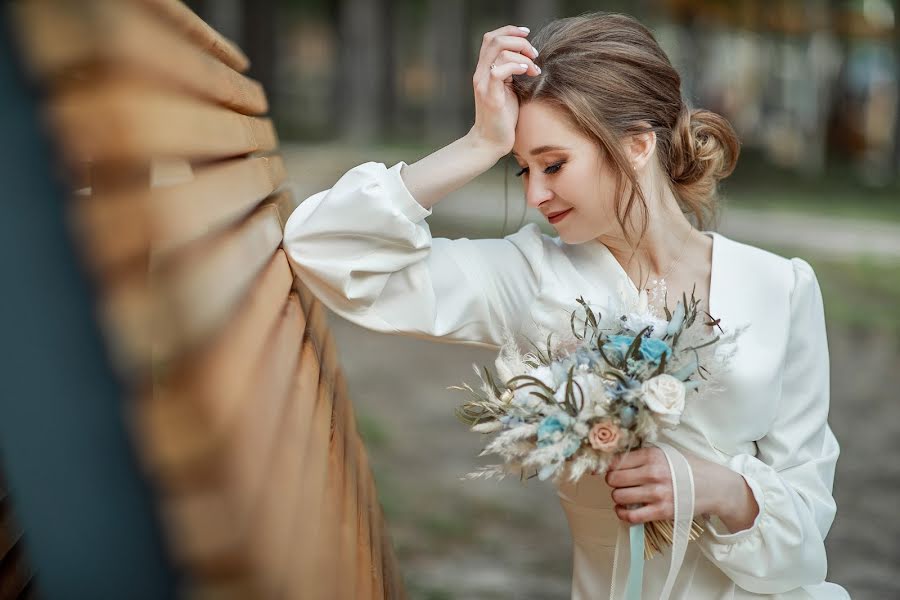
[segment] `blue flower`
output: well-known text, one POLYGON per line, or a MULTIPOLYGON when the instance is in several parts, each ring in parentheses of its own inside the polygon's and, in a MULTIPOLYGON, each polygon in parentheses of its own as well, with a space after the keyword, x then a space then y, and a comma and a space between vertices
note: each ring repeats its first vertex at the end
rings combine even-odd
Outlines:
POLYGON ((581 347, 576 352, 573 357, 577 365, 580 366, 585 365, 589 367, 593 367, 600 363, 600 357, 598 352, 581 347))
POLYGON ((498 419, 503 425, 511 428, 525 423, 521 417, 513 415, 503 415, 498 419))
POLYGON ((644 358, 652 362, 657 363, 660 361, 663 354, 667 354, 667 360, 671 355, 671 348, 662 340, 654 338, 644 338, 641 343, 640 350, 644 358))
MULTIPOLYGON (((658 363, 664 353, 671 357, 671 348, 662 340, 655 338, 642 337, 639 349, 644 359, 653 362, 658 363)), ((620 335, 613 335, 608 337, 608 342, 603 346, 604 350, 616 353, 619 359, 623 358, 634 340, 634 336, 620 335)))
POLYGON ((634 336, 620 335, 612 335, 607 338, 607 342, 603 346, 604 351, 611 351, 617 354, 619 358, 623 357, 634 340, 634 336))
POLYGON ((552 415, 546 416, 539 424, 537 432, 538 446, 541 447, 551 444, 555 442, 554 437, 557 432, 562 433, 572 424, 573 419, 568 415, 564 413, 559 413, 552 415))
POLYGON ((619 416, 622 428, 629 429, 634 425, 638 410, 637 406, 631 405, 623 405, 619 411, 619 416))

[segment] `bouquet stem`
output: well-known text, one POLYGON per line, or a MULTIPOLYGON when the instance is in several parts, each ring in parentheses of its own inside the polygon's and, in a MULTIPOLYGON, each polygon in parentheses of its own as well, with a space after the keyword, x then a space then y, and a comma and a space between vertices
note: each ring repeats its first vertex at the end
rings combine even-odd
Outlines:
MULTIPOLYGON (((674 525, 673 521, 653 521, 645 523, 645 538, 644 557, 647 561, 656 554, 661 552, 664 547, 672 545, 674 537, 674 525)), ((689 532, 689 540, 696 540, 704 531, 703 527, 696 519, 692 521, 691 528, 689 532)))

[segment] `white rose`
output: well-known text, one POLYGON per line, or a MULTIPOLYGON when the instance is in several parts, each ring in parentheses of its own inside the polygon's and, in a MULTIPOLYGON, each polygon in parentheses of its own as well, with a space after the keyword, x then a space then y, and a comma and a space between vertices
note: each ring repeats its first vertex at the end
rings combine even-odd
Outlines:
POLYGON ((627 325, 636 334, 648 326, 651 326, 650 334, 650 338, 661 339, 666 333, 669 322, 659 318, 649 313, 638 313, 632 312, 625 315, 627 325))
POLYGON ((684 410, 686 390, 683 382, 668 374, 661 374, 642 383, 641 389, 644 400, 648 408, 657 415, 657 419, 665 428, 675 428, 680 422, 681 416, 684 410))

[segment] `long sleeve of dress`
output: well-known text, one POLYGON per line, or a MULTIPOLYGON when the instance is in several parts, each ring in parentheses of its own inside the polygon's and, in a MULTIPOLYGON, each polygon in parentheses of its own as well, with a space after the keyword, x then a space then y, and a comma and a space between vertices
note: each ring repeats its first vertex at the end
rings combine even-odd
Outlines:
POLYGON ((793 257, 794 285, 791 293, 790 326, 780 399, 776 415, 766 436, 758 441, 758 456, 739 454, 730 459, 728 467, 744 476, 759 506, 759 514, 749 529, 725 534, 716 526, 717 518, 707 524, 708 533, 699 539, 701 551, 740 587, 754 593, 775 594, 823 582, 827 569, 824 540, 837 512, 832 490, 839 445, 827 422, 829 407, 829 359, 821 291, 812 267, 802 259, 793 257))
POLYGON ((347 171, 332 188, 307 197, 292 213, 285 226, 284 246, 293 271, 328 308, 351 322, 376 331, 492 347, 500 346, 505 326, 515 331, 519 319, 526 315, 539 290, 544 244, 539 228, 532 223, 501 239, 433 238, 425 218, 433 213, 414 200, 399 173, 406 163, 400 162, 389 168, 380 162, 366 162, 347 171))

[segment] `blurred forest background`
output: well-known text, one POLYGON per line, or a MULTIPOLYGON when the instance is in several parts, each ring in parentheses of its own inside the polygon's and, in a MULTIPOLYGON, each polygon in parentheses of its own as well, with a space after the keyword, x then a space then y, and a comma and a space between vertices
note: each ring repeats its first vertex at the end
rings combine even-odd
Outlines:
POLYGON ((773 164, 815 176, 849 164, 858 181, 877 187, 896 184, 900 169, 900 120, 898 116, 898 69, 900 49, 895 21, 897 4, 891 0, 700 1, 678 0, 642 0, 634 2, 567 0, 339 0, 196 0, 190 3, 206 20, 241 44, 253 62, 253 73, 267 88, 282 135, 308 141, 342 141, 350 143, 441 143, 466 132, 475 116, 470 81, 484 32, 507 23, 526 24, 534 31, 550 19, 596 9, 628 12, 649 26, 683 77, 683 92, 692 104, 719 112, 733 121, 747 151, 755 151, 773 164))
MULTIPOLYGON (((736 173, 723 182, 722 217, 716 228, 727 236, 789 257, 802 256, 814 266, 825 296, 832 373, 831 424, 843 448, 834 488, 839 512, 827 541, 830 560, 829 579, 845 585, 855 599, 899 597, 900 535, 900 402, 900 153, 900 3, 896 0, 788 0, 784 1, 642 0, 631 2, 568 0, 195 0, 189 3, 203 18, 242 46, 253 62, 251 73, 267 88, 291 178, 302 196, 330 187, 348 168, 369 160, 410 163, 465 134, 475 119, 471 80, 484 32, 509 24, 529 26, 534 33, 550 19, 595 10, 623 11, 636 16, 652 30, 683 77, 683 94, 693 106, 717 111, 731 120, 743 143, 736 173)), ((473 380, 470 363, 493 364, 491 352, 376 334, 336 319, 331 319, 402 566, 413 598, 564 598, 570 591, 571 553, 565 520, 550 486, 512 482, 461 482, 456 479, 475 464, 481 440, 454 420, 453 409, 463 396, 444 388, 473 380)), ((508 235, 527 219, 553 231, 525 202, 506 157, 487 173, 440 203, 429 220, 434 236, 473 237, 508 235)))

